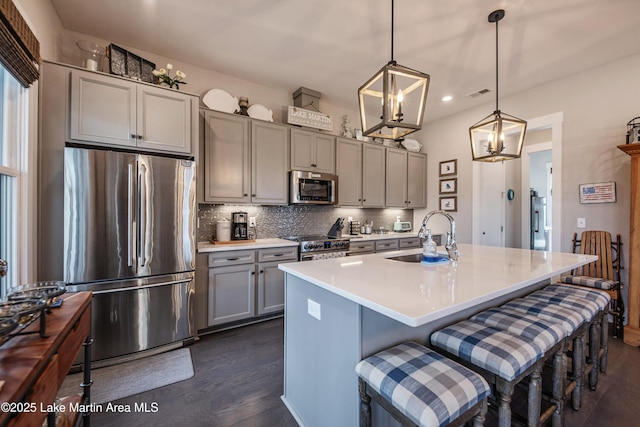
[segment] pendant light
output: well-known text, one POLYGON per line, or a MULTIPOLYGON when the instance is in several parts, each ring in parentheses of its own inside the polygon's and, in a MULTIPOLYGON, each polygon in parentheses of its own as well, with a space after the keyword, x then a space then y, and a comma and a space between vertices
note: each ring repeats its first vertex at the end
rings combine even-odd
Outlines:
POLYGON ((471 142, 472 155, 474 161, 494 162, 520 158, 527 122, 499 111, 498 102, 498 22, 505 17, 505 10, 497 10, 488 15, 488 21, 496 24, 496 108, 493 113, 472 126, 469 130, 471 142))
POLYGON ((391 0, 391 60, 362 86, 358 89, 360 113, 363 135, 375 138, 402 140, 404 136, 421 129, 430 79, 430 75, 396 64, 393 53, 394 19, 394 0, 391 0))

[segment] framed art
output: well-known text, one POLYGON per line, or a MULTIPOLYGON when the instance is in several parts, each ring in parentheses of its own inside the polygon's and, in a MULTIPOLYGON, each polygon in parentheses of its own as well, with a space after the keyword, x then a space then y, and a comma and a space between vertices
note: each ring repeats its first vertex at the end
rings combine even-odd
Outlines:
POLYGON ((457 196, 449 196, 447 197, 440 197, 440 209, 444 211, 453 212, 457 212, 457 196))
POLYGON ((579 200, 581 204, 606 203, 616 203, 616 182, 604 182, 602 183, 579 184, 579 200))
POLYGON ((454 160, 449 160, 440 162, 439 175, 440 176, 456 175, 457 173, 457 159, 452 159, 454 160))
POLYGON ((439 193, 441 194, 445 194, 456 193, 457 189, 457 178, 451 178, 447 179, 441 179, 440 182, 440 189, 439 193))

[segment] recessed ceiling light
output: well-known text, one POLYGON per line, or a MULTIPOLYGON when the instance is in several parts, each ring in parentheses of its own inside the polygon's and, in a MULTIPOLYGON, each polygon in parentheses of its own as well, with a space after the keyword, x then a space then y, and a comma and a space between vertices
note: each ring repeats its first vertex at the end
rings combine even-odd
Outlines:
POLYGON ((443 96, 442 99, 443 102, 448 102, 452 100, 454 98, 450 95, 445 95, 447 96, 443 96))

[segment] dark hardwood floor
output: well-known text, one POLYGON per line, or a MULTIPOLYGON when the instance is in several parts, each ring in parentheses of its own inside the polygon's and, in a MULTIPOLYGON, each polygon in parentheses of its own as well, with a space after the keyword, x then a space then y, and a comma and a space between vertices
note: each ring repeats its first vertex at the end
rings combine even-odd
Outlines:
MULTIPOLYGON (((157 413, 97 413, 92 415, 90 423, 94 426, 132 427, 139 426, 179 426, 204 427, 249 426, 284 427, 297 425, 280 398, 283 388, 283 318, 204 336, 191 347, 196 376, 188 380, 120 400, 114 403, 134 405, 136 403, 157 404, 157 413)), ((610 339, 608 372, 600 376, 597 392, 586 391, 582 410, 578 411, 567 409, 565 417, 565 427, 628 427, 640 425, 639 403, 640 399, 640 349, 623 344, 621 339, 610 339)))

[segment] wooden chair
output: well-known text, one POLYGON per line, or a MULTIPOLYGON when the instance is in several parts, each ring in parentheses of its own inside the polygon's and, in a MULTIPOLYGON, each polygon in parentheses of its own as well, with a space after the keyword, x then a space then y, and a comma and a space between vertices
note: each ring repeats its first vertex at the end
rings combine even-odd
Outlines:
POLYGON ((614 316, 613 336, 622 338, 623 334, 624 312, 624 303, 622 297, 622 284, 620 274, 622 267, 621 237, 618 233, 615 241, 611 241, 611 234, 606 231, 587 230, 582 232, 580 240, 574 232, 572 248, 574 253, 596 255, 600 258, 596 261, 573 270, 573 275, 561 278, 564 283, 603 290, 611 296, 611 300, 609 312, 614 316))

